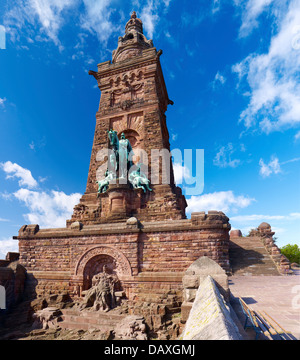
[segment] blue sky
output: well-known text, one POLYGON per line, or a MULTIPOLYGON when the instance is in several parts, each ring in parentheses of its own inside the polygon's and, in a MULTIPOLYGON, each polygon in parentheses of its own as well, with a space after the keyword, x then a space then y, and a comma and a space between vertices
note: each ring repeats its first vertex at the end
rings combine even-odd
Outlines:
MULTIPOLYGON (((289 243, 299 243, 300 211, 300 80, 300 2, 296 0, 146 0, 142 1, 100 0, 0 0, 0 178, 0 259, 7 251, 17 251, 17 242, 11 239, 23 224, 38 223, 42 227, 63 227, 85 189, 100 93, 94 78, 88 75, 88 69, 97 70, 97 63, 111 59, 111 53, 117 46, 118 36, 124 35, 124 27, 134 9, 143 22, 145 35, 153 40, 155 48, 164 50, 161 60, 169 96, 175 102, 166 113, 172 149, 205 149, 204 193, 188 198, 188 212, 207 210, 223 210, 229 217, 233 228, 242 230, 244 234, 264 221, 272 224, 279 247, 289 243)), ((176 177, 182 169, 188 178, 196 170, 175 164, 176 177)))

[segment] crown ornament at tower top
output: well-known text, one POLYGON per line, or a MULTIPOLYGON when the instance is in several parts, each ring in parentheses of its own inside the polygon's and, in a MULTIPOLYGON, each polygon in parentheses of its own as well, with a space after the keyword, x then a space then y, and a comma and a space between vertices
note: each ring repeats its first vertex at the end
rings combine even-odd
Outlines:
POLYGON ((153 41, 147 39, 143 33, 143 24, 141 20, 137 16, 135 11, 133 11, 129 20, 126 24, 125 29, 125 35, 118 38, 118 45, 117 49, 113 51, 112 55, 112 62, 114 63, 129 59, 141 55, 143 50, 148 49, 153 47, 153 41))
POLYGON ((133 11, 130 19, 127 23, 125 27, 125 32, 126 34, 131 31, 135 31, 140 33, 143 34, 143 25, 142 21, 139 18, 138 19, 135 11, 133 11))

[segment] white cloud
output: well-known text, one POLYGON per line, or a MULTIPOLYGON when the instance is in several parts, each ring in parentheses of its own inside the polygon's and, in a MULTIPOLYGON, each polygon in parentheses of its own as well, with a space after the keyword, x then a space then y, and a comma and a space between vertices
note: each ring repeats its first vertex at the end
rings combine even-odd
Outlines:
MULTIPOLYGON (((249 88, 247 94, 249 101, 247 108, 240 113, 240 121, 244 122, 247 129, 258 124, 261 130, 266 133, 298 127, 300 124, 300 91, 299 72, 300 62, 299 49, 297 49, 295 38, 299 32, 295 34, 295 30, 299 30, 300 4, 299 0, 291 0, 288 9, 284 4, 285 2, 274 1, 272 15, 278 31, 271 39, 268 52, 261 54, 251 54, 239 63, 232 67, 232 70, 238 74, 240 81, 244 81, 249 88)), ((248 3, 252 10, 246 16, 248 20, 245 23, 244 28, 248 28, 258 16, 271 1, 254 0, 248 3)))
POLYGON ((37 187, 38 183, 37 182, 33 177, 30 170, 26 169, 15 163, 10 162, 12 161, 8 161, 4 163, 0 163, 0 166, 7 175, 6 178, 11 178, 15 177, 20 179, 19 182, 19 186, 26 186, 30 188, 34 188, 37 187))
MULTIPOLYGON (((0 163, 0 165, 7 174, 7 178, 14 177, 19 178, 19 185, 21 188, 12 194, 1 194, 2 198, 9 199, 13 197, 24 203, 29 210, 29 212, 23 216, 30 224, 38 224, 42 227, 48 227, 52 228, 59 227, 65 227, 66 220, 71 217, 75 205, 79 203, 81 195, 82 194, 76 193, 69 195, 66 194, 62 191, 48 190, 50 191, 31 190, 23 188, 23 186, 27 186, 29 188, 34 188, 38 187, 38 183, 32 176, 30 171, 14 163, 8 161, 5 163, 0 163)), ((40 184, 48 178, 39 177, 40 184)), ((4 219, 0 219, 0 221, 8 221, 4 219)))
POLYGON ((295 136, 295 140, 299 140, 300 138, 300 131, 298 131, 295 136))
POLYGON ((226 212, 235 211, 240 208, 244 208, 249 206, 255 199, 243 196, 244 195, 237 196, 231 191, 221 191, 197 196, 193 196, 189 199, 187 199, 188 206, 187 211, 189 213, 200 211, 205 211, 214 210, 226 212))
POLYGON ((81 27, 91 32, 96 34, 100 42, 106 43, 109 38, 114 31, 120 31, 121 29, 111 22, 110 17, 114 10, 111 6, 112 0, 97 0, 99 1, 91 0, 83 0, 85 8, 84 12, 81 16, 81 27))
MULTIPOLYGON (((240 228, 243 234, 248 234, 250 230, 258 227, 261 222, 267 222, 271 224, 272 229, 276 234, 275 236, 282 234, 285 234, 285 237, 290 236, 293 224, 298 223, 300 218, 300 213, 291 213, 286 215, 270 215, 260 214, 242 215, 230 217, 231 224, 234 224, 234 228, 240 228)), ((286 239, 286 243, 290 240, 286 239)), ((299 233, 296 231, 297 235, 299 233)), ((298 237, 298 235, 295 236, 298 237)))
POLYGON ((163 0, 164 4, 166 7, 167 8, 168 8, 171 2, 171 0, 163 0))
POLYGON ((241 6, 243 11, 242 14, 242 24, 240 28, 240 36, 243 37, 249 35, 249 34, 252 30, 258 26, 258 22, 257 20, 259 16, 263 13, 274 0, 250 0, 246 2, 236 1, 235 0, 236 5, 241 6))
POLYGON ((172 133, 171 135, 172 141, 176 141, 178 137, 178 134, 172 133))
POLYGON ((46 176, 47 177, 43 177, 39 176, 38 179, 40 183, 46 182, 45 181, 49 178, 46 176))
POLYGON ((2 238, 4 239, 0 239, 0 259, 5 259, 7 253, 10 252, 18 252, 18 241, 14 240, 11 238, 2 238))
POLYGON ((289 216, 289 218, 296 219, 300 219, 300 213, 291 213, 289 216))
POLYGON ((263 159, 261 158, 259 162, 260 167, 260 171, 259 172, 262 177, 267 177, 274 173, 275 174, 277 174, 281 172, 281 169, 278 158, 276 157, 272 157, 272 158, 268 164, 265 164, 263 159))
POLYGON ((246 215, 242 215, 231 217, 231 220, 237 222, 243 222, 262 221, 282 220, 295 220, 300 219, 300 213, 291 213, 287 215, 268 215, 258 214, 246 215))
POLYGON ((189 169, 185 166, 182 166, 182 165, 178 163, 174 163, 173 166, 174 175, 175 183, 178 185, 183 183, 183 179, 190 179, 191 177, 189 169))
POLYGON ((287 164, 296 162, 300 161, 300 158, 293 158, 291 159, 280 163, 278 158, 274 156, 272 156, 270 162, 267 164, 266 165, 263 159, 260 159, 259 163, 260 167, 260 175, 263 177, 267 177, 271 175, 272 174, 277 174, 282 172, 282 168, 281 170, 282 165, 286 165, 287 164))
POLYGON ((221 5, 221 0, 213 0, 212 3, 212 14, 214 14, 220 11, 221 5))
MULTIPOLYGON (((29 24, 39 27, 40 31, 56 44, 61 49, 63 48, 59 39, 58 34, 65 22, 65 16, 66 12, 79 3, 78 0, 50 0, 46 1, 42 0, 16 0, 10 10, 5 14, 4 21, 12 40, 14 41, 19 39, 22 29, 29 24)), ((29 37, 32 40, 30 35, 32 35, 32 28, 29 37)))
POLYGON ((4 104, 7 99, 5 98, 0 98, 0 107, 4 108, 5 105, 4 104))
POLYGON ((68 195, 61 191, 39 192, 22 188, 14 193, 15 197, 26 205, 30 212, 24 215, 24 217, 30 224, 38 224, 42 227, 52 228, 61 227, 65 227, 66 220, 71 217, 75 205, 77 205, 82 194, 76 193, 68 195))
POLYGON ((233 147, 232 143, 229 143, 225 146, 221 147, 219 151, 216 155, 213 161, 214 165, 224 168, 229 167, 235 168, 242 162, 238 159, 231 159, 231 156, 235 151, 233 147))
POLYGON ((245 152, 246 150, 246 148, 244 144, 242 142, 240 145, 240 150, 241 152, 245 152))
POLYGON ((226 81, 226 78, 218 72, 217 72, 215 76, 214 81, 212 83, 213 88, 215 88, 217 84, 219 84, 224 85, 226 81))
POLYGON ((46 146, 46 137, 44 136, 42 137, 40 137, 36 142, 32 140, 30 144, 29 143, 29 148, 34 151, 35 151, 42 148, 46 146))
POLYGON ((293 158, 289 160, 282 162, 281 161, 281 165, 285 165, 286 164, 300 161, 300 157, 296 158, 293 158))
POLYGON ((45 31, 49 38, 53 40, 56 45, 59 43, 58 37, 58 33, 64 22, 64 18, 63 14, 65 10, 73 6, 76 1, 68 0, 52 0, 48 1, 38 0, 31 0, 30 4, 33 10, 37 16, 39 20, 42 25, 43 30, 45 31))
POLYGON ((146 5, 143 8, 140 16, 143 22, 143 26, 145 30, 145 31, 152 40, 154 34, 155 28, 159 20, 159 17, 156 12, 157 12, 157 3, 153 0, 148 0, 146 5))
MULTIPOLYGON (((124 14, 122 10, 118 10, 116 1, 112 0, 12 0, 9 11, 4 14, 4 23, 11 40, 14 42, 20 41, 22 35, 29 44, 34 41, 52 41, 61 50, 65 49, 60 38, 60 33, 63 27, 68 23, 70 19, 77 24, 79 41, 75 46, 76 49, 84 45, 83 37, 86 32, 96 35, 99 41, 106 46, 108 40, 113 33, 121 34, 124 29, 124 21, 129 20, 124 18, 124 14), (111 16, 117 12, 119 15, 119 20, 112 21, 111 16)), ((132 0, 131 5, 140 9, 140 16, 143 20, 145 32, 152 38, 156 27, 160 19, 159 13, 167 12, 172 0, 149 0, 142 2, 138 0, 132 0)))
MULTIPOLYGON (((70 18, 68 15, 72 12, 72 20, 80 25, 81 30, 86 30, 96 35, 100 42, 106 43, 111 34, 118 29, 110 20, 111 13, 115 10, 111 6, 113 0, 20 0, 16 0, 10 10, 5 14, 4 19, 5 24, 12 41, 16 41, 20 39, 20 34, 26 29, 28 42, 32 43, 32 37, 37 41, 44 41, 51 40, 58 46, 61 51, 64 48, 59 38, 59 34, 62 28, 70 18), (41 34, 35 35, 38 28, 41 34)), ((81 36, 84 34, 80 31, 81 36)))
POLYGON ((269 215, 257 214, 253 214, 251 215, 243 215, 235 216, 231 217, 231 220, 237 222, 243 222, 262 221, 278 220, 282 220, 286 219, 286 216, 278 215, 269 215))
MULTIPOLYGON (((137 16, 142 20, 143 24, 144 31, 149 39, 153 39, 154 34, 161 19, 160 14, 164 14, 168 11, 171 1, 172 0, 146 0, 148 1, 132 0, 132 4, 137 12, 137 16)), ((172 37, 170 36, 169 32, 164 32, 168 39, 175 44, 176 43, 172 37)))

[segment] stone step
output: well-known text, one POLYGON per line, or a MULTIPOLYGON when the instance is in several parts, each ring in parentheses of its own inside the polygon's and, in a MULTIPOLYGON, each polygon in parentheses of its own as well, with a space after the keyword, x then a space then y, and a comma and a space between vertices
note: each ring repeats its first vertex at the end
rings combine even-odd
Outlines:
POLYGON ((231 238, 230 241, 229 254, 230 264, 232 271, 233 275, 239 275, 252 276, 256 275, 269 276, 280 275, 278 270, 274 262, 271 258, 260 239, 248 237, 241 237, 239 238, 231 238))
POLYGON ((89 318, 90 316, 96 317, 94 316, 103 318, 101 319, 105 318, 113 320, 119 320, 119 319, 124 317, 124 315, 116 314, 109 312, 102 312, 98 311, 86 310, 81 311, 77 309, 71 309, 63 309, 62 311, 63 315, 69 315, 85 317, 89 318))
POLYGON ((113 330, 116 324, 112 325, 98 325, 82 323, 78 323, 63 321, 65 322, 60 323, 60 327, 63 329, 76 330, 94 330, 94 329, 103 331, 104 332, 113 330))
POLYGON ((100 311, 82 311, 71 309, 63 309, 62 312, 63 313, 62 318, 63 321, 60 324, 61 327, 67 329, 81 329, 85 330, 98 329, 102 331, 106 331, 113 330, 127 315, 122 315, 109 313, 105 313, 100 311))
POLYGON ((85 317, 68 315, 63 315, 62 317, 64 321, 68 322, 83 323, 93 324, 100 325, 108 325, 117 323, 123 318, 116 320, 108 319, 104 317, 104 318, 89 317, 85 317))

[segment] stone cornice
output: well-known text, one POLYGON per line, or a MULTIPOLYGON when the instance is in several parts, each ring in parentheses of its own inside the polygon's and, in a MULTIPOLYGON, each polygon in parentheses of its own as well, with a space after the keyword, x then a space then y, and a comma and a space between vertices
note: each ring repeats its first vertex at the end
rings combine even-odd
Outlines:
POLYGON ((155 64, 159 62, 159 58, 156 54, 156 48, 151 48, 153 49, 144 50, 143 55, 129 60, 125 60, 121 62, 117 63, 111 63, 111 61, 108 61, 98 64, 98 72, 92 72, 92 76, 97 74, 97 80, 111 76, 128 71, 144 67, 150 65, 155 64))
POLYGON ((42 229, 33 234, 20 233, 19 236, 14 236, 13 239, 18 240, 31 240, 53 238, 59 238, 84 237, 108 235, 137 234, 138 233, 150 233, 155 234, 165 232, 179 232, 194 231, 214 229, 225 229, 230 230, 230 225, 226 216, 218 215, 216 213, 215 218, 210 219, 210 215, 206 215, 206 218, 196 219, 190 219, 166 221, 148 222, 144 222, 140 223, 136 226, 128 226, 126 222, 115 224, 83 225, 80 230, 76 230, 68 228, 50 229, 42 229))

